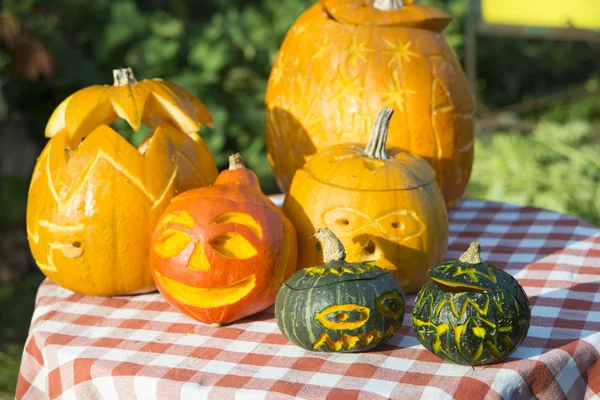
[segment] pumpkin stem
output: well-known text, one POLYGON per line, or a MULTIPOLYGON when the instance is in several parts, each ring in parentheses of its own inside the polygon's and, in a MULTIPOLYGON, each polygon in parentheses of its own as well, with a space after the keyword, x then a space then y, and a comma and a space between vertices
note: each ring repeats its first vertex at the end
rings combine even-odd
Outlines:
POLYGON ((481 247, 480 243, 476 242, 472 242, 469 247, 467 251, 460 256, 459 261, 470 264, 478 264, 482 262, 481 253, 481 247))
POLYGON ((388 159, 388 155, 386 150, 387 140, 390 122, 394 111, 392 108, 385 108, 379 112, 371 132, 365 151, 366 155, 370 158, 381 159, 388 159))
POLYGON ((246 168, 244 161, 240 153, 236 153, 230 156, 229 157, 229 170, 233 170, 242 168, 246 168))
POLYGON ((404 5, 404 1, 402 0, 374 0, 372 5, 373 7, 378 9, 384 11, 394 10, 402 8, 404 5))
POLYGON ((133 84, 135 84, 137 81, 135 77, 131 68, 127 67, 128 68, 124 68, 114 69, 113 72, 114 82, 113 86, 123 86, 133 84))
POLYGON ((323 251, 323 258, 325 263, 332 261, 344 260, 346 256, 344 247, 342 243, 329 228, 320 228, 316 231, 315 235, 322 245, 323 251))

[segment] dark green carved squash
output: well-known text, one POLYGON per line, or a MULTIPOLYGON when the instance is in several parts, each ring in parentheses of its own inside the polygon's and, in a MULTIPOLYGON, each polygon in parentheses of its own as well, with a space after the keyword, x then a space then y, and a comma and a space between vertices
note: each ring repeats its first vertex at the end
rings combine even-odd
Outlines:
POLYGON ((275 314, 280 330, 289 341, 308 350, 331 352, 356 352, 371 349, 393 335, 401 325, 404 317, 405 301, 403 290, 395 278, 387 271, 376 266, 374 262, 360 263, 346 263, 345 252, 342 244, 329 229, 318 229, 316 235, 323 247, 325 265, 303 269, 297 272, 284 283, 278 293, 275 304, 275 314))
POLYGON ((530 310, 528 298, 519 283, 508 273, 482 261, 479 243, 471 243, 469 249, 456 261, 448 261, 433 267, 428 273, 430 280, 422 287, 415 300, 412 317, 413 328, 416 336, 423 346, 445 360, 467 365, 482 365, 502 361, 515 350, 526 337, 530 321, 530 310))

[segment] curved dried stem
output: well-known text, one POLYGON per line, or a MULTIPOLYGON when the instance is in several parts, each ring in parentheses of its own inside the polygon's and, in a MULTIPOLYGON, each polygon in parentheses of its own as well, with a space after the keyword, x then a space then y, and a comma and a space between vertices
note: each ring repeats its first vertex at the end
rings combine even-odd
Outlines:
POLYGON ((321 228, 316 231, 315 235, 321 243, 323 250, 323 258, 325 263, 332 261, 345 260, 346 255, 344 247, 340 240, 338 239, 332 231, 327 228, 321 228))
POLYGON ((366 155, 370 158, 380 159, 384 160, 389 158, 386 150, 389 127, 394 110, 391 108, 384 108, 378 115, 371 132, 365 151, 366 155))
POLYGON ((403 0, 374 0, 372 6, 373 4, 373 7, 378 9, 384 11, 394 10, 402 8, 405 5, 403 0))
POLYGON ((472 264, 478 264, 482 262, 481 253, 481 247, 480 243, 476 242, 472 242, 466 252, 460 256, 459 261, 462 262, 472 264))

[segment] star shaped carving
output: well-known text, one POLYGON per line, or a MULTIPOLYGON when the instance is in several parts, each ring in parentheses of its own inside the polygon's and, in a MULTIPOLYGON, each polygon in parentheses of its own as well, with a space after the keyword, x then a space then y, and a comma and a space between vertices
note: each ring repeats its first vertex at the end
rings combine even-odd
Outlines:
POLYGON ((354 36, 351 44, 348 50, 347 63, 351 66, 355 66, 358 60, 361 60, 362 62, 366 62, 366 58, 368 53, 376 51, 375 50, 367 48, 364 42, 360 41, 356 36, 354 36))
POLYGON ((387 65, 390 66, 397 60, 399 66, 401 66, 403 62, 410 62, 411 57, 417 58, 419 54, 410 50, 411 42, 407 42, 404 44, 397 38, 396 43, 383 39, 387 46, 388 46, 389 50, 383 50, 382 53, 390 55, 387 65))
POLYGON ((325 55, 329 52, 329 37, 325 37, 320 44, 318 49, 317 51, 313 53, 312 58, 316 61, 321 61, 325 55))
POLYGON ((398 71, 394 70, 392 74, 392 79, 388 82, 387 86, 389 90, 380 92, 384 97, 384 102, 386 106, 396 107, 400 112, 405 110, 406 95, 411 94, 415 94, 415 91, 404 88, 401 83, 399 78, 398 71))
POLYGON ((340 89, 332 98, 332 100, 337 100, 344 97, 349 96, 353 97, 357 100, 359 100, 364 88, 360 81, 361 77, 359 75, 355 77, 349 77, 342 65, 338 69, 338 81, 337 83, 340 89))

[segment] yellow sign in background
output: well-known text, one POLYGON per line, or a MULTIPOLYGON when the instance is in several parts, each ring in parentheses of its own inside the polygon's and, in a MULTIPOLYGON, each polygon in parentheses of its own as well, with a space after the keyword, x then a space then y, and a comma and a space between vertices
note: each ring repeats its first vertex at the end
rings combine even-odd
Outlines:
POLYGON ((486 24, 538 26, 558 28, 574 28, 600 30, 600 0, 482 0, 482 19, 486 24))

